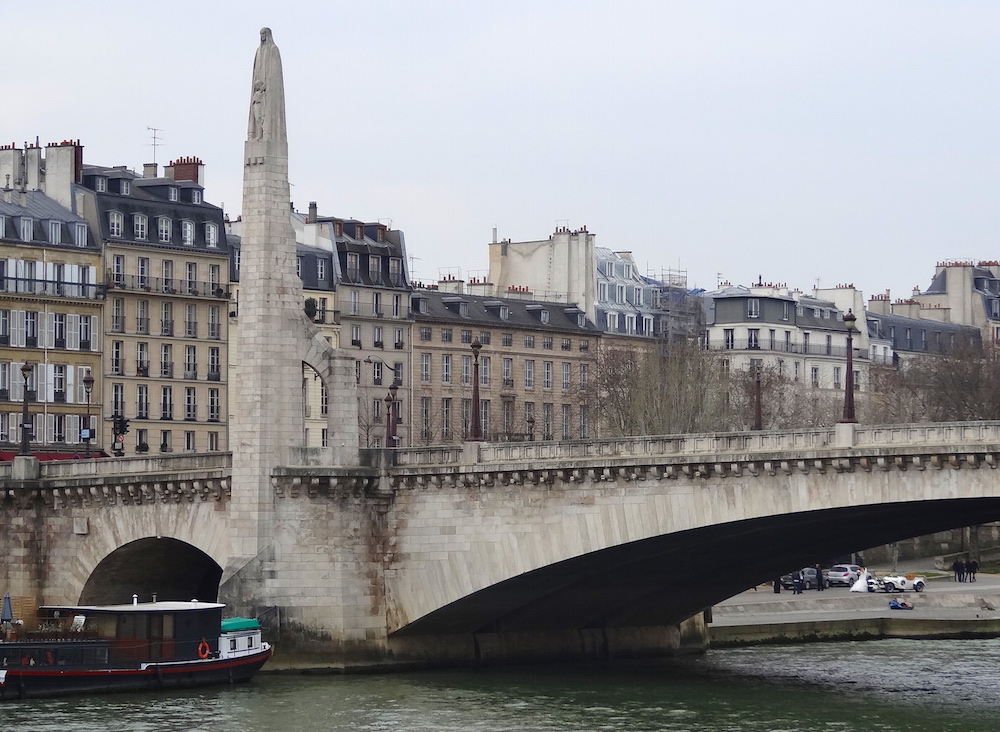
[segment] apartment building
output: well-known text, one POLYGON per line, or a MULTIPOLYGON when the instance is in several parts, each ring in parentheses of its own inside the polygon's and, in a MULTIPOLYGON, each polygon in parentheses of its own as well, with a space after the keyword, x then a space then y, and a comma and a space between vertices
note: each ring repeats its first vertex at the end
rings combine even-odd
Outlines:
POLYGON ((100 327, 103 293, 100 275, 103 270, 99 242, 86 218, 72 211, 70 189, 79 172, 78 143, 64 142, 46 146, 0 147, 0 282, 0 456, 6 460, 16 453, 22 438, 22 412, 27 404, 28 443, 32 454, 59 453, 86 454, 88 447, 97 455, 107 444, 107 435, 96 434, 88 441, 85 430, 93 430, 101 421, 102 384, 99 377, 102 370, 100 327))
POLYGON ((589 400, 591 381, 595 371, 600 332, 577 305, 528 299, 499 297, 467 292, 462 281, 445 281, 434 287, 415 290, 412 297, 414 320, 413 362, 414 442, 418 444, 441 444, 468 438, 472 416, 472 383, 476 358, 471 345, 478 341, 480 419, 484 439, 490 441, 574 439, 597 436, 597 420, 589 400))

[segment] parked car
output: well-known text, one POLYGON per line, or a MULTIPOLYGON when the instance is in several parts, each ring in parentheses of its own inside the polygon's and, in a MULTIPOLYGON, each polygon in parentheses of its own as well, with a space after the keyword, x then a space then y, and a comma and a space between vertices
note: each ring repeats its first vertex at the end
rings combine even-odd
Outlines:
MULTIPOLYGON (((798 571, 802 573, 804 584, 803 588, 807 590, 816 588, 818 587, 817 576, 817 571, 815 567, 805 567, 798 571)), ((782 575, 780 579, 781 585, 784 589, 793 589, 794 585, 794 581, 796 573, 793 572, 788 574, 782 575)), ((829 586, 828 582, 823 586, 829 586)))
POLYGON ((827 580, 827 586, 842 585, 850 587, 857 581, 860 575, 861 566, 854 564, 841 564, 835 565, 825 572, 827 580))
POLYGON ((911 575, 892 575, 883 577, 879 579, 880 588, 886 592, 902 592, 908 590, 913 590, 917 592, 922 592, 926 583, 926 578, 922 576, 909 574, 911 575))

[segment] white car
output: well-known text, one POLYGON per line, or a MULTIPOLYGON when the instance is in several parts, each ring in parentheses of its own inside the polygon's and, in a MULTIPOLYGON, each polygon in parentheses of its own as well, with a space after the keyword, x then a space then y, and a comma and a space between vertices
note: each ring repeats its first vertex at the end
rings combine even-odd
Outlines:
POLYGON ((890 575, 877 579, 878 588, 888 592, 902 592, 908 590, 912 590, 918 592, 922 592, 926 583, 926 577, 917 575, 890 575))
POLYGON ((828 586, 843 585, 850 587, 857 581, 860 575, 860 566, 855 564, 838 564, 825 571, 828 586))

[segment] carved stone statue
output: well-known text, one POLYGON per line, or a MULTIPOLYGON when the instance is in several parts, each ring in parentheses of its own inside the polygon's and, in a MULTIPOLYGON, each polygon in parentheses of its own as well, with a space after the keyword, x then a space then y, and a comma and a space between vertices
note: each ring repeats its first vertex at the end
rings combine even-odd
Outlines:
POLYGON ((283 142, 287 140, 285 121, 283 77, 280 53, 274 43, 270 28, 263 28, 260 32, 261 43, 255 55, 248 127, 248 140, 279 140, 283 142))

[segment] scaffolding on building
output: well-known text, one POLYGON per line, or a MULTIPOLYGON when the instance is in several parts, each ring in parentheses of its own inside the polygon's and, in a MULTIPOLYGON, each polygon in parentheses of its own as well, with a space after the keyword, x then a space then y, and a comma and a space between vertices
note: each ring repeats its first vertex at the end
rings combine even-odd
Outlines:
POLYGON ((687 270, 665 268, 660 270, 659 274, 651 273, 647 275, 653 288, 653 306, 660 312, 657 336, 667 344, 679 342, 697 340, 706 325, 701 295, 688 289, 687 270))

